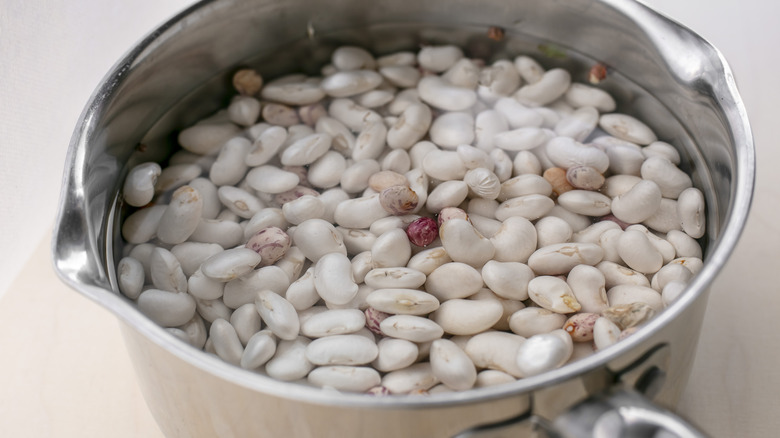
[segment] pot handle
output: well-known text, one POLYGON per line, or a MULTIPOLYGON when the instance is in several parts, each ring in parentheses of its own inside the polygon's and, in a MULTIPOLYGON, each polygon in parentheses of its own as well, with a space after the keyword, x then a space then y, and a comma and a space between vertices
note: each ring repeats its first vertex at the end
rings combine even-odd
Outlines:
POLYGON ((602 438, 625 437, 680 438, 703 438, 707 435, 675 414, 654 404, 651 400, 661 389, 666 380, 666 372, 670 351, 668 344, 662 343, 651 348, 635 361, 618 371, 608 371, 612 386, 585 399, 551 420, 542 417, 534 413, 532 408, 518 416, 499 423, 478 426, 458 434, 455 438, 495 438, 509 436, 532 436, 538 438, 602 438))
POLYGON ((707 438, 706 434, 673 413, 656 405, 643 395, 632 389, 620 389, 607 393, 593 396, 581 402, 562 414, 551 422, 529 412, 496 424, 483 425, 460 433, 453 438, 502 438, 512 436, 543 438, 615 438, 620 437, 645 438, 707 438))
POLYGON ((620 389, 607 394, 590 397, 557 418, 551 423, 538 423, 539 429, 545 429, 549 437, 572 438, 599 437, 648 437, 706 438, 705 434, 689 423, 671 412, 656 405, 637 391, 626 389, 620 389))

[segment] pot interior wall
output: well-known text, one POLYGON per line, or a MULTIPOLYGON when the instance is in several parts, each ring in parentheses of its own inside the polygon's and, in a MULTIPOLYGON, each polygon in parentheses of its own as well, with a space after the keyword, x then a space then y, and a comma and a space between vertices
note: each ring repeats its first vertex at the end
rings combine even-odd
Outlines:
MULTIPOLYGON (((704 191, 708 204, 708 237, 701 240, 706 249, 718 235, 732 195, 733 153, 730 146, 731 134, 724 126, 716 97, 705 87, 693 88, 669 68, 667 56, 649 45, 651 38, 605 5, 581 1, 544 3, 537 9, 525 10, 530 3, 524 2, 507 14, 497 14, 501 2, 481 2, 476 11, 472 2, 454 2, 465 10, 455 16, 418 5, 402 14, 392 7, 386 16, 374 10, 341 14, 317 14, 318 5, 292 2, 211 2, 175 26, 182 28, 143 50, 128 68, 132 72, 117 89, 114 97, 104 109, 91 149, 92 154, 102 153, 101 160, 109 162, 120 178, 107 180, 109 205, 105 206, 111 213, 105 227, 106 267, 113 266, 123 247, 119 233, 119 203, 115 202, 123 176, 132 165, 150 160, 163 162, 176 149, 175 132, 226 106, 232 93, 231 74, 244 65, 258 69, 267 80, 293 71, 316 75, 338 45, 349 44, 362 46, 379 55, 401 50, 415 50, 426 44, 458 44, 468 55, 489 61, 528 53, 547 67, 563 67, 573 72, 574 81, 586 82, 589 68, 600 61, 609 67, 608 79, 600 85, 618 100, 618 112, 626 112, 648 122, 660 138, 678 147, 684 160, 680 167, 693 174, 694 183, 704 191), (506 30, 506 37, 499 42, 488 37, 488 28, 496 24, 506 30), (718 174, 715 182, 709 173, 714 168, 718 174)), ((364 9, 362 1, 349 8, 364 9)))

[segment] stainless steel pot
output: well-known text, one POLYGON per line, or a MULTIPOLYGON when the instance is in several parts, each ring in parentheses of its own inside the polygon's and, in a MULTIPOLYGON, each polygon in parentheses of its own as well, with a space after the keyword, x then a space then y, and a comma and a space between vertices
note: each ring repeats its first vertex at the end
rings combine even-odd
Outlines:
POLYGON ((123 332, 148 404, 165 435, 188 437, 312 436, 363 437, 529 436, 533 434, 571 436, 634 434, 654 429, 653 423, 682 436, 695 436, 687 426, 637 398, 640 394, 670 408, 677 402, 690 371, 710 285, 735 246, 748 214, 754 181, 754 148, 748 121, 731 72, 719 52, 694 33, 633 0, 444 0, 406 1, 205 0, 192 6, 157 29, 132 49, 105 77, 82 114, 70 145, 53 248, 55 268, 65 283, 114 312, 122 322, 123 332), (128 168, 138 162, 163 159, 171 152, 170 134, 225 105, 232 71, 243 65, 255 66, 268 77, 291 70, 317 71, 337 44, 356 43, 379 53, 443 42, 459 43, 473 56, 532 54, 548 66, 565 66, 581 79, 597 60, 608 66, 610 78, 603 84, 618 98, 620 109, 645 119, 662 138, 676 145, 708 203, 705 265, 678 301, 632 336, 614 346, 554 371, 501 386, 426 397, 377 398, 332 392, 276 381, 236 368, 179 342, 136 310, 134 304, 119 294, 113 269, 123 248, 117 228, 121 212, 117 194, 128 168), (486 36, 490 26, 504 27, 507 36, 499 43, 486 36))

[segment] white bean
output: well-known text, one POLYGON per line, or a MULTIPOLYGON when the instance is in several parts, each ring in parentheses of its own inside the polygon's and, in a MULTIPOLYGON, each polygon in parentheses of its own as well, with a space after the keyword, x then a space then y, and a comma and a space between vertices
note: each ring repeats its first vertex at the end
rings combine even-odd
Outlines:
POLYGON ((593 106, 601 112, 611 112, 615 110, 616 106, 616 102, 609 93, 599 88, 579 83, 572 83, 565 94, 566 102, 576 108, 587 106, 593 106))
POLYGON ((301 166, 310 164, 314 162, 328 151, 332 142, 332 138, 329 134, 321 133, 314 133, 306 136, 294 142, 281 153, 281 164, 288 166, 301 166))
POLYGON ((571 338, 568 333, 562 330, 557 330, 550 333, 535 335, 529 338, 519 347, 517 355, 517 364, 524 377, 534 376, 559 367, 566 363, 570 357, 573 351, 573 346, 571 338))
POLYGON ((433 248, 425 249, 412 256, 407 264, 407 267, 421 272, 426 275, 430 275, 434 270, 443 265, 453 261, 446 251, 443 247, 435 247, 433 248))
POLYGON ((611 307, 627 304, 638 303, 643 303, 648 305, 657 312, 663 311, 663 303, 659 292, 649 287, 634 285, 618 285, 611 288, 607 291, 608 300, 611 307))
POLYGON ((320 258, 326 254, 334 252, 346 255, 347 251, 341 235, 332 224, 321 219, 310 219, 299 224, 293 236, 293 242, 302 252, 306 258, 316 263, 320 258))
POLYGON ((528 56, 522 55, 515 58, 513 62, 518 72, 523 80, 528 83, 534 83, 540 81, 545 71, 543 67, 534 59, 528 56))
POLYGON ((222 247, 216 244, 193 242, 186 242, 173 246, 170 251, 180 263, 183 273, 188 276, 193 275, 199 268, 202 263, 211 256, 224 250, 222 247))
POLYGON ((246 180, 250 187, 261 192, 272 194, 282 193, 293 189, 299 184, 300 180, 299 176, 294 173, 283 170, 275 166, 267 165, 263 165, 252 169, 246 176, 246 180))
POLYGON ((385 375, 382 379, 381 385, 387 389, 392 394, 407 394, 416 391, 425 391, 439 383, 437 378, 433 373, 430 363, 425 362, 415 364, 403 369, 393 371, 385 375))
POLYGON ((701 259, 702 257, 702 250, 698 243, 690 235, 678 230, 671 230, 665 235, 666 239, 674 248, 677 257, 695 257, 701 259))
POLYGON ((226 305, 231 308, 236 308, 255 301, 255 292, 262 289, 268 289, 278 294, 282 294, 286 291, 290 284, 290 280, 286 272, 277 266, 266 266, 259 269, 253 270, 247 274, 232 280, 226 283, 223 292, 222 298, 226 305))
POLYGON ((416 87, 420 79, 421 75, 420 71, 416 68, 410 65, 390 65, 379 68, 379 72, 387 81, 396 86, 404 88, 416 87))
POLYGON ((332 252, 322 256, 316 263, 314 267, 314 284, 318 293, 325 301, 337 304, 345 304, 354 298, 358 292, 358 286, 352 278, 351 271, 352 266, 348 257, 340 252, 332 252))
POLYGON ((210 339, 212 340, 214 348, 218 356, 225 361, 234 365, 239 365, 244 351, 244 349, 233 326, 226 320, 219 318, 212 322, 209 333, 210 339))
POLYGON ((607 318, 601 317, 596 320, 594 327, 594 344, 597 350, 602 350, 616 343, 620 335, 621 330, 618 326, 607 318))
POLYGON ((373 195, 357 198, 349 199, 339 203, 334 212, 334 219, 336 223, 346 228, 367 229, 374 221, 391 215, 382 207, 378 193, 373 195))
POLYGON ((291 340, 281 340, 277 346, 274 356, 266 363, 265 368, 266 373, 272 378, 284 381, 292 381, 300 379, 306 376, 315 366, 306 359, 305 351, 311 341, 303 336, 299 336, 291 340))
POLYGON ((380 328, 383 334, 390 337, 397 338, 419 343, 431 341, 441 338, 443 334, 443 329, 433 321, 427 318, 411 315, 393 315, 383 320, 380 324, 380 328))
POLYGON ((465 352, 452 341, 443 339, 440 339, 433 342, 430 353, 430 361, 432 371, 436 378, 449 387, 456 390, 465 390, 473 387, 476 381, 477 374, 476 369, 474 364, 465 352))
POLYGON ((364 280, 366 284, 376 289, 414 289, 423 285, 426 280, 426 275, 418 270, 402 267, 396 267, 394 268, 379 268, 373 269, 366 274, 364 280))
POLYGON ((243 346, 247 346, 252 337, 262 328, 262 322, 259 313, 257 312, 253 303, 248 303, 236 309, 231 315, 229 321, 235 330, 235 331, 243 346))
POLYGON ((157 236, 162 242, 170 244, 178 244, 187 240, 197 227, 200 220, 203 206, 203 202, 198 192, 189 186, 182 186, 174 192, 171 202, 162 214, 157 230, 157 236))
MULTIPOLYGON (((434 213, 438 213, 443 209, 447 207, 454 207, 461 204, 465 200, 469 193, 469 186, 466 181, 456 180, 442 182, 429 193, 425 204, 428 211, 434 213)), ((497 178, 495 181, 498 182, 497 178)))
POLYGON ((251 337, 247 343, 240 361, 240 366, 245 369, 256 369, 262 366, 272 358, 276 352, 276 338, 270 330, 264 330, 256 333, 251 337))
POLYGON ((162 170, 159 164, 152 162, 147 162, 135 166, 131 169, 126 178, 124 183, 122 192, 124 201, 129 205, 139 207, 146 205, 153 199, 155 191, 155 183, 162 170))
POLYGON ((435 296, 425 292, 413 289, 406 289, 396 288, 394 289, 378 289, 373 291, 367 296, 366 301, 369 306, 377 310, 391 314, 420 315, 425 315, 438 309, 440 305, 439 301, 435 296))
POLYGON ((371 248, 372 260, 374 267, 382 268, 405 267, 411 256, 411 245, 404 229, 392 229, 378 236, 371 248))
POLYGON ((265 207, 264 203, 259 199, 247 191, 234 186, 223 186, 218 189, 218 195, 220 202, 232 212, 242 218, 248 219, 265 207))
POLYGON ((533 149, 548 142, 553 136, 549 131, 541 128, 531 126, 527 126, 495 134, 493 138, 493 143, 495 147, 508 151, 516 152, 533 149))
POLYGON ((235 247, 241 243, 243 239, 243 229, 238 223, 225 220, 209 220, 201 219, 195 231, 190 235, 189 240, 194 242, 209 243, 217 244, 225 248, 235 247))
POLYGON ((504 96, 508 96, 515 92, 520 85, 521 79, 519 74, 513 63, 507 60, 498 60, 489 67, 484 68, 480 73, 479 80, 480 86, 488 88, 491 93, 504 96))
POLYGON ((537 112, 515 99, 508 97, 499 98, 493 108, 504 117, 510 129, 516 129, 524 127, 540 127, 543 122, 542 116, 537 112))
POLYGON ((531 254, 536 250, 537 242, 537 237, 536 230, 532 223, 527 219, 515 216, 504 219, 502 226, 490 239, 495 248, 494 259, 500 262, 518 262, 525 263, 531 254))
POLYGON ((380 156, 386 143, 387 129, 383 121, 374 121, 365 123, 363 128, 356 139, 355 144, 352 150, 352 160, 359 161, 369 159, 375 159, 380 156))
POLYGON ((217 281, 205 276, 200 269, 199 269, 188 278, 188 292, 196 298, 206 300, 213 300, 222 297, 224 292, 225 282, 217 281))
POLYGON ((705 212, 705 203, 703 195, 699 189, 691 187, 684 190, 679 194, 677 205, 678 209, 678 213, 681 223, 682 230, 687 234, 693 238, 699 238, 703 236, 705 232, 706 219, 705 212))
POLYGON ((324 214, 325 207, 321 200, 317 197, 309 195, 305 195, 286 203, 281 207, 286 221, 294 225, 298 225, 308 220, 319 218, 324 214))
POLYGON ((511 198, 501 203, 496 211, 496 220, 506 221, 508 218, 517 216, 531 220, 535 220, 544 216, 554 207, 555 203, 552 199, 547 196, 536 194, 530 194, 511 198))
POLYGON ((664 306, 668 306, 678 299, 685 290, 687 284, 676 281, 671 281, 662 289, 662 301, 664 306))
POLYGON ((664 158, 655 156, 646 159, 642 165, 641 170, 642 178, 650 180, 656 183, 659 187, 663 196, 670 199, 677 199, 680 194, 686 189, 692 187, 691 177, 678 168, 670 161, 664 158))
POLYGON ((675 147, 663 141, 656 141, 642 148, 642 153, 647 158, 654 156, 664 157, 676 165, 680 165, 681 158, 679 153, 675 147))
POLYGON ((465 58, 460 58, 455 63, 442 73, 441 78, 453 85, 461 87, 473 89, 478 85, 480 73, 480 69, 472 60, 465 58))
POLYGON ((575 297, 580 304, 582 312, 593 313, 600 313, 609 306, 606 291, 606 280, 604 275, 598 268, 588 265, 578 265, 571 269, 567 277, 567 282, 571 289, 575 297))
POLYGON ((195 164, 182 164, 178 165, 172 165, 164 168, 158 177, 155 186, 155 191, 158 193, 163 193, 174 190, 186 184, 201 175, 202 171, 201 167, 195 164))
POLYGON ((300 327, 301 334, 310 338, 318 338, 327 336, 348 334, 356 332, 365 326, 366 321, 364 313, 357 309, 335 309, 333 310, 327 310, 312 316, 302 323, 300 327))
POLYGON ((278 81, 271 81, 261 91, 261 96, 265 99, 287 105, 309 105, 318 102, 324 98, 326 94, 319 84, 305 81, 301 81, 281 83, 278 81))
POLYGON ((155 288, 172 292, 187 292, 187 278, 183 272, 180 264, 177 258, 169 251, 163 248, 155 248, 152 252, 149 259, 151 279, 155 288))
POLYGON ((134 300, 140 295, 143 289, 145 275, 143 265, 137 259, 128 256, 121 259, 117 266, 117 281, 120 291, 127 297, 134 300))
POLYGON ((320 85, 323 91, 327 94, 332 97, 340 98, 352 96, 374 89, 382 82, 382 77, 376 72, 372 70, 352 70, 348 71, 340 71, 323 79, 320 85))
POLYGON ((573 231, 570 225, 563 219, 553 216, 548 216, 538 220, 535 225, 537 233, 537 243, 540 248, 549 245, 569 242, 573 234, 573 231))
POLYGON ((555 275, 566 274, 573 268, 578 265, 582 264, 594 266, 602 260, 603 256, 603 250, 598 244, 579 242, 568 242, 542 247, 535 251, 528 259, 528 266, 538 275, 555 275))
POLYGON ((664 266, 654 274, 651 280, 651 287, 657 291, 662 292, 666 285, 671 282, 677 282, 686 285, 693 276, 693 274, 689 269, 682 265, 678 264, 668 264, 664 266))
POLYGON ((494 149, 488 154, 493 161, 494 165, 493 171, 501 182, 508 180, 512 175, 513 164, 511 159, 507 153, 500 149, 494 149))
POLYGON ((646 125, 634 117, 625 114, 613 113, 602 115, 599 120, 599 126, 609 134, 622 139, 642 145, 647 145, 657 140, 655 133, 646 125))
POLYGON ((469 339, 464 350, 477 367, 491 369, 501 371, 516 377, 522 377, 522 372, 517 365, 517 353, 521 345, 525 342, 525 338, 511 333, 491 331, 478 334, 469 339))
POLYGON ((252 167, 268 163, 277 153, 286 140, 288 134, 286 128, 279 126, 271 126, 260 134, 255 140, 245 157, 245 164, 252 167))
POLYGON ((196 303, 192 296, 186 293, 172 292, 155 289, 148 289, 140 293, 137 301, 138 309, 153 321, 158 324, 164 327, 175 327, 185 324, 192 319, 196 311, 196 303))
POLYGON ((300 324, 296 310, 289 302, 279 295, 269 290, 262 290, 256 293, 254 304, 257 311, 270 330, 281 339, 286 340, 295 340, 298 336, 300 324))
POLYGON ((219 199, 217 186, 208 179, 204 178, 196 178, 187 184, 199 193, 203 203, 201 214, 201 218, 206 219, 215 219, 223 207, 219 199))
POLYGON ((204 275, 214 280, 219 281, 226 282, 243 275, 252 270, 256 265, 260 263, 261 257, 254 251, 244 248, 234 248, 216 254, 205 260, 201 266, 201 269, 204 275))
POLYGON ((585 145, 572 138, 559 136, 552 139, 546 143, 546 153, 548 157, 554 165, 566 169, 577 166, 586 166, 593 167, 601 173, 603 173, 609 168, 609 158, 606 153, 595 147, 585 145))
POLYGON ((501 371, 488 369, 478 372, 474 388, 479 388, 498 385, 515 382, 516 381, 515 377, 501 371))
POLYGON ((526 307, 513 313, 509 319, 509 327, 512 332, 522 337, 527 338, 539 334, 548 333, 554 330, 562 328, 567 319, 565 315, 539 307, 526 307))
POLYGON ((381 383, 381 378, 379 373, 374 369, 367 367, 343 366, 322 366, 314 369, 308 374, 307 379, 311 384, 325 388, 332 388, 340 391, 365 392, 381 383))
POLYGON ((502 183, 499 195, 497 199, 503 201, 522 196, 534 194, 541 195, 549 197, 552 193, 552 186, 548 181, 539 175, 533 174, 522 174, 507 180, 502 183))
POLYGON ((434 107, 447 111, 462 111, 467 109, 474 105, 478 99, 475 91, 470 89, 454 86, 448 83, 443 79, 437 76, 426 76, 421 78, 417 85, 417 90, 422 101, 434 107))
POLYGON ((445 222, 439 227, 439 232, 442 244, 448 254, 454 261, 468 264, 475 267, 480 267, 493 257, 495 253, 495 248, 491 240, 481 235, 467 220, 455 218, 445 222))
POLYGON ((431 126, 432 118, 432 114, 430 108, 424 104, 421 103, 408 106, 401 114, 396 122, 388 131, 386 136, 388 146, 395 149, 408 149, 425 136, 431 126))
POLYGON ((628 145, 614 145, 606 147, 605 151, 610 161, 609 169, 613 174, 624 175, 632 175, 639 176, 641 173, 641 167, 645 159, 641 148, 635 145, 632 144, 628 145))
POLYGON ((527 265, 517 262, 501 262, 494 260, 490 260, 484 265, 481 272, 482 278, 487 287, 497 295, 503 298, 515 300, 524 300, 528 299, 528 284, 534 276, 533 271, 527 265))
POLYGON ((442 45, 438 46, 423 46, 417 55, 417 61, 422 68, 434 72, 442 72, 448 69, 463 57, 463 52, 459 47, 452 45, 442 45))
POLYGON ((582 190, 574 189, 559 195, 558 200, 559 205, 568 210, 578 214, 589 216, 602 216, 610 213, 611 209, 611 199, 601 193, 588 190, 582 190))
POLYGON ((612 199, 611 208, 613 214, 619 219, 628 223, 639 223, 647 219, 655 213, 660 206, 661 202, 662 194, 660 189, 656 183, 650 180, 642 180, 635 185, 627 192, 617 196, 612 199))
POLYGON ((605 282, 605 287, 609 289, 617 285, 625 284, 627 285, 650 286, 650 283, 647 277, 643 274, 630 268, 608 261, 602 261, 595 267, 604 274, 605 282))
POLYGON ((209 123, 207 124, 197 124, 190 127, 186 128, 180 132, 177 139, 179 144, 186 150, 193 153, 201 155, 210 155, 216 153, 219 149, 226 141, 240 133, 240 128, 232 123, 209 123))
POLYGON ((474 124, 475 136, 475 146, 481 149, 489 152, 495 147, 494 140, 495 135, 508 130, 509 126, 505 118, 501 113, 494 109, 488 109, 477 114, 474 124))
POLYGON ((338 98, 331 102, 328 109, 330 116, 339 121, 355 132, 361 131, 365 123, 381 121, 381 117, 374 111, 360 106, 350 99, 338 98))
POLYGON ((464 112, 448 112, 436 118, 430 126, 429 134, 432 142, 440 147, 447 149, 454 149, 461 144, 470 144, 474 139, 474 118, 470 113, 464 112))
POLYGON ((596 127, 599 117, 599 113, 597 109, 591 106, 585 106, 577 109, 572 113, 561 118, 554 128, 555 133, 560 136, 570 137, 581 142, 585 140, 593 131, 596 127))
POLYGON ((571 80, 571 76, 569 72, 563 69, 555 68, 545 72, 538 81, 522 86, 515 94, 515 98, 522 103, 533 106, 540 106, 545 105, 555 100, 563 95, 569 87, 571 80))
POLYGON ((398 339, 386 337, 381 339, 377 344, 378 350, 377 358, 372 363, 373 367, 382 372, 389 372, 405 368, 411 365, 416 361, 419 352, 417 344, 404 339, 398 339))
POLYGON ((503 308, 497 300, 477 300, 451 299, 444 302, 429 316, 431 320, 438 324, 447 333, 454 335, 472 335, 486 331, 499 321, 503 314, 503 308))
POLYGON ((681 223, 678 206, 678 201, 666 198, 662 198, 658 210, 651 216, 641 223, 645 226, 661 233, 667 233, 673 230, 681 230, 681 223))
POLYGON ((642 180, 639 176, 623 174, 618 175, 613 175, 605 179, 605 181, 600 190, 604 195, 614 198, 629 191, 631 188, 642 180))
POLYGON ((229 185, 234 185, 238 183, 246 172, 248 167, 245 162, 245 158, 252 145, 250 141, 243 137, 235 137, 227 141, 220 150, 218 155, 215 161, 210 168, 209 174, 209 178, 216 186, 229 185))
POLYGON ((529 282, 528 287, 529 298, 541 307, 554 312, 561 313, 570 313, 579 311, 581 307, 567 283, 563 280, 557 277, 543 275, 534 278, 529 282))

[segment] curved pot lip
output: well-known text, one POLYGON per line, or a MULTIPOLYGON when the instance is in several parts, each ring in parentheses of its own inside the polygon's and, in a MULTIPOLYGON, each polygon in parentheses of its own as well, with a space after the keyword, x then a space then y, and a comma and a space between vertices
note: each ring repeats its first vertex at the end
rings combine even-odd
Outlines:
MULTIPOLYGON (((96 286, 85 284, 62 270, 55 264, 55 270, 62 281, 115 314, 131 328, 149 340, 188 364, 231 383, 248 389, 282 398, 311 403, 367 408, 408 409, 418 407, 439 407, 478 402, 527 394, 537 389, 550 386, 601 367, 639 346, 705 294, 707 289, 724 265, 735 247, 745 225, 752 200, 755 175, 755 153, 753 139, 745 109, 736 87, 730 68, 720 52, 697 34, 646 6, 633 0, 600 0, 636 21, 649 23, 662 22, 695 39, 699 46, 717 54, 725 75, 721 83, 712 84, 714 89, 732 98, 733 108, 724 108, 727 121, 732 125, 736 149, 736 179, 732 187, 734 202, 725 220, 722 234, 712 245, 711 251, 701 271, 688 286, 687 292, 635 334, 608 348, 555 370, 507 384, 464 391, 432 395, 425 397, 373 397, 362 394, 340 393, 278 380, 233 366, 177 340, 130 305, 128 301, 112 292, 96 286)), ((153 31, 129 51, 107 74, 85 108, 78 122, 65 163, 73 163, 98 112, 102 102, 108 100, 130 66, 146 51, 150 50, 192 14, 220 0, 203 0, 182 11, 153 31)), ((72 181, 66 170, 52 245, 55 262, 57 258, 60 232, 68 226, 63 222, 66 194, 72 181)))

